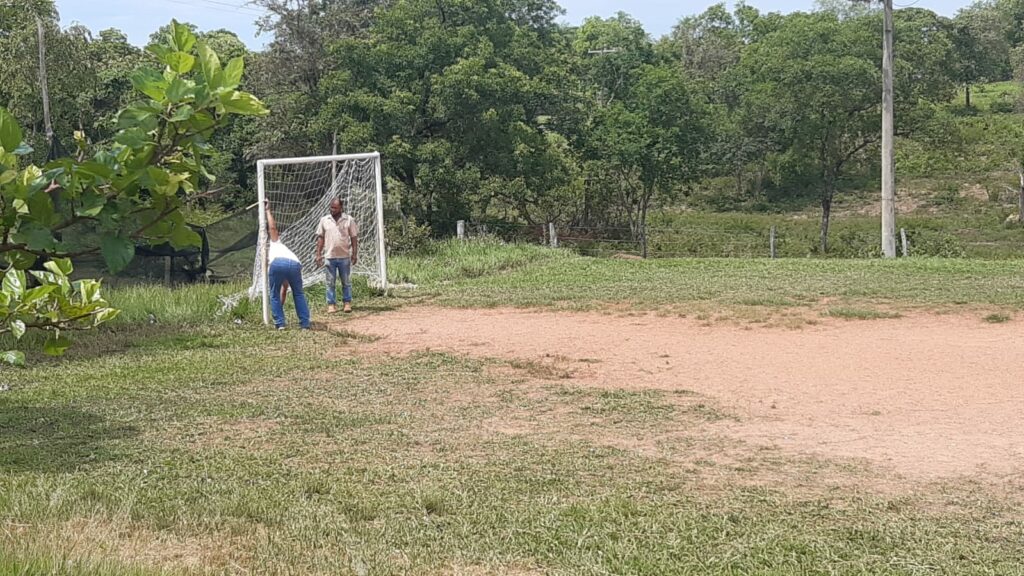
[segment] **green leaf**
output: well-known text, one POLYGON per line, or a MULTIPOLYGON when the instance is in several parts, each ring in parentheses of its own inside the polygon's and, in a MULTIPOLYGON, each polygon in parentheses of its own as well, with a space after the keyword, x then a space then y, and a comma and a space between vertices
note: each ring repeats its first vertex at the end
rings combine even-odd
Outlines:
POLYGON ((166 92, 169 82, 161 73, 149 68, 144 68, 135 72, 131 78, 133 86, 142 93, 158 101, 163 101, 166 97, 166 92))
POLYGON ((24 272, 20 270, 14 270, 5 272, 1 286, 3 291, 7 293, 13 300, 20 300, 24 292, 26 284, 26 277, 24 272))
POLYGON ((145 49, 154 55, 155 55, 160 62, 167 64, 167 59, 168 55, 176 51, 164 45, 158 44, 152 44, 145 49))
POLYGON ((76 210, 77 214, 82 216, 93 217, 97 216, 103 209, 108 201, 105 195, 99 193, 92 189, 88 189, 82 193, 80 198, 81 204, 76 210))
POLYGON ((94 316, 93 325, 95 326, 108 321, 114 318, 120 314, 120 310, 112 308, 104 308, 97 311, 97 312, 94 316))
POLYGON ((180 106, 171 117, 169 122, 180 122, 189 120, 193 116, 194 112, 192 106, 188 105, 180 106))
POLYGON ((37 257, 32 253, 17 250, 9 252, 5 255, 7 259, 16 270, 27 270, 35 264, 37 257))
POLYGON ((28 221, 28 222, 23 221, 17 232, 12 237, 16 242, 25 244, 27 248, 31 250, 42 251, 51 250, 56 247, 56 242, 50 229, 35 222, 28 221))
POLYGON ((9 323, 11 333, 15 338, 16 340, 20 340, 24 335, 27 329, 23 321, 19 319, 16 319, 9 323))
POLYGON ((190 52, 196 43, 196 37, 187 26, 179 23, 175 20, 172 20, 171 27, 171 34, 172 48, 181 52, 190 52))
POLYGON ((22 300, 22 305, 25 306, 33 303, 44 298, 60 287, 53 284, 47 284, 49 285, 38 286, 27 291, 22 300))
POLYGON ((26 202, 29 208, 30 214, 33 220, 46 227, 54 225, 55 215, 53 203, 48 193, 37 192, 29 197, 26 202))
POLYGON ((166 99, 172 103, 178 103, 194 95, 195 86, 193 82, 180 78, 174 78, 169 85, 166 91, 166 99))
POLYGON ((237 57, 230 60, 223 72, 221 87, 229 89, 236 89, 241 82, 243 74, 244 66, 244 61, 242 57, 237 57))
POLYGON ((147 132, 154 130, 158 124, 158 117, 160 110, 138 103, 130 106, 121 111, 118 117, 118 127, 123 129, 128 128, 140 128, 147 132))
POLYGON ((60 334, 54 333, 45 342, 43 350, 46 355, 53 356, 62 356, 72 343, 68 338, 60 334))
POLYGON ((226 112, 244 115, 265 115, 269 113, 261 101, 251 94, 237 91, 225 93, 221 97, 221 104, 226 112))
POLYGON ((175 227, 169 237, 169 241, 174 248, 179 250, 184 248, 201 246, 202 242, 200 235, 186 225, 182 224, 175 227))
POLYGON ((185 52, 178 51, 176 52, 172 52, 167 55, 164 61, 172 70, 179 74, 186 74, 192 70, 196 61, 195 57, 185 52))
POLYGON ((22 351, 10 350, 0 354, 0 362, 8 365, 24 367, 25 365, 25 355, 22 351))
POLYGON ((108 166, 98 162, 92 161, 90 162, 86 162, 76 166, 74 171, 93 177, 105 180, 108 180, 113 177, 114 171, 108 166))
POLYGON ((4 185, 9 183, 13 181, 17 178, 18 174, 17 170, 8 170, 0 173, 0 185, 4 185))
POLYGON ((221 73, 221 65, 217 54, 204 42, 200 42, 198 46, 199 58, 201 70, 207 84, 211 90, 220 88, 219 77, 221 73))
POLYGON ((149 134, 138 128, 129 129, 121 131, 115 138, 116 142, 132 149, 140 149, 150 143, 149 134))
POLYGON ((0 146, 9 152, 15 151, 21 144, 23 138, 21 129, 16 120, 5 108, 0 107, 0 146))
POLYGON ((35 149, 23 142, 11 152, 16 156, 26 156, 33 153, 35 149))
POLYGON ((45 262, 44 268, 55 274, 66 276, 70 275, 73 270, 73 266, 71 260, 67 258, 58 258, 45 262))
POLYGON ((110 272, 115 274, 121 271, 131 262, 134 257, 135 251, 135 244, 130 239, 117 236, 105 236, 101 243, 101 252, 110 272))

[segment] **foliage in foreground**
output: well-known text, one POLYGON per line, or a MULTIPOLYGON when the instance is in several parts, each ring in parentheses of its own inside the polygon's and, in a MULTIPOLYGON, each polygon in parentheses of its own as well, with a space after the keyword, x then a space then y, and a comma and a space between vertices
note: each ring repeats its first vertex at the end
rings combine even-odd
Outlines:
MULTIPOLYGON (((19 340, 31 328, 50 332, 45 351, 59 355, 70 345, 65 332, 93 328, 117 314, 101 297, 99 282, 92 280, 68 281, 72 269, 70 258, 100 251, 110 271, 116 273, 133 260, 137 241, 152 245, 167 243, 176 249, 199 245, 200 238, 186 223, 181 210, 186 199, 212 180, 203 163, 213 153, 208 141, 236 115, 259 115, 267 112, 258 99, 238 89, 243 73, 243 59, 236 58, 222 66, 216 53, 198 41, 189 29, 173 21, 163 44, 152 45, 149 50, 165 69, 141 68, 131 76, 133 87, 146 98, 124 108, 118 116, 119 130, 112 144, 93 146, 78 132, 75 154, 40 166, 21 160, 32 151, 24 145, 22 129, 8 111, 0 107, 0 265, 3 274, 0 286, 0 334, 9 333, 19 340), (92 234, 69 235, 77 227, 87 227, 92 234)), ((24 363, 24 354, 14 349, 0 356, 0 360, 13 364, 24 363)))

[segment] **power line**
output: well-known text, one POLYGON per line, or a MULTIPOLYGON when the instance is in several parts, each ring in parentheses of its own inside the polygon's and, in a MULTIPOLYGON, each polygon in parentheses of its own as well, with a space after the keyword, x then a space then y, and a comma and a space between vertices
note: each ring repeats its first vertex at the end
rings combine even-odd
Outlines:
POLYGON ((226 13, 237 14, 249 14, 255 16, 261 16, 265 14, 265 11, 256 11, 243 5, 237 5, 220 2, 216 2, 213 0, 194 0, 209 3, 206 5, 202 6, 183 0, 161 0, 164 2, 182 5, 197 9, 213 10, 226 13), (220 6, 230 6, 235 9, 232 9, 220 6))

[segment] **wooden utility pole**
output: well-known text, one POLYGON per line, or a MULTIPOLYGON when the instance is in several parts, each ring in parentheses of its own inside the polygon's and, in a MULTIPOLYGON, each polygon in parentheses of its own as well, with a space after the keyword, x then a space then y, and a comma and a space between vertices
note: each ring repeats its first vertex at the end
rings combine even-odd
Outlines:
POLYGON ((884 9, 883 51, 882 72, 883 79, 882 128, 882 180, 881 184, 882 198, 881 214, 882 218, 882 255, 887 258, 896 258, 895 217, 895 166, 894 143, 894 103, 893 80, 893 0, 882 0, 884 9))
POLYGON ((45 33, 42 20, 37 15, 36 19, 39 50, 39 72, 42 98, 45 132, 48 146, 52 151, 53 137, 53 131, 51 122, 46 67, 45 40, 45 33))

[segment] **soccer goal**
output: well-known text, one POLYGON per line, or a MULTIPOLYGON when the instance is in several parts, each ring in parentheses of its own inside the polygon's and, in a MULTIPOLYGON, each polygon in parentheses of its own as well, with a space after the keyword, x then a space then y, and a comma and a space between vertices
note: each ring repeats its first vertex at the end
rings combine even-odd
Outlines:
MULTIPOLYGON (((325 282, 325 270, 316 266, 316 230, 319 219, 328 214, 332 199, 339 198, 344 202, 344 210, 355 219, 359 227, 358 260, 352 274, 365 276, 372 287, 387 289, 387 272, 385 248, 381 162, 379 153, 373 153, 258 160, 257 165, 258 202, 269 201, 283 243, 302 260, 304 286, 325 282)), ((270 322, 267 269, 269 264, 266 257, 268 242, 265 211, 259 209, 259 234, 250 297, 261 296, 264 323, 270 322)))

